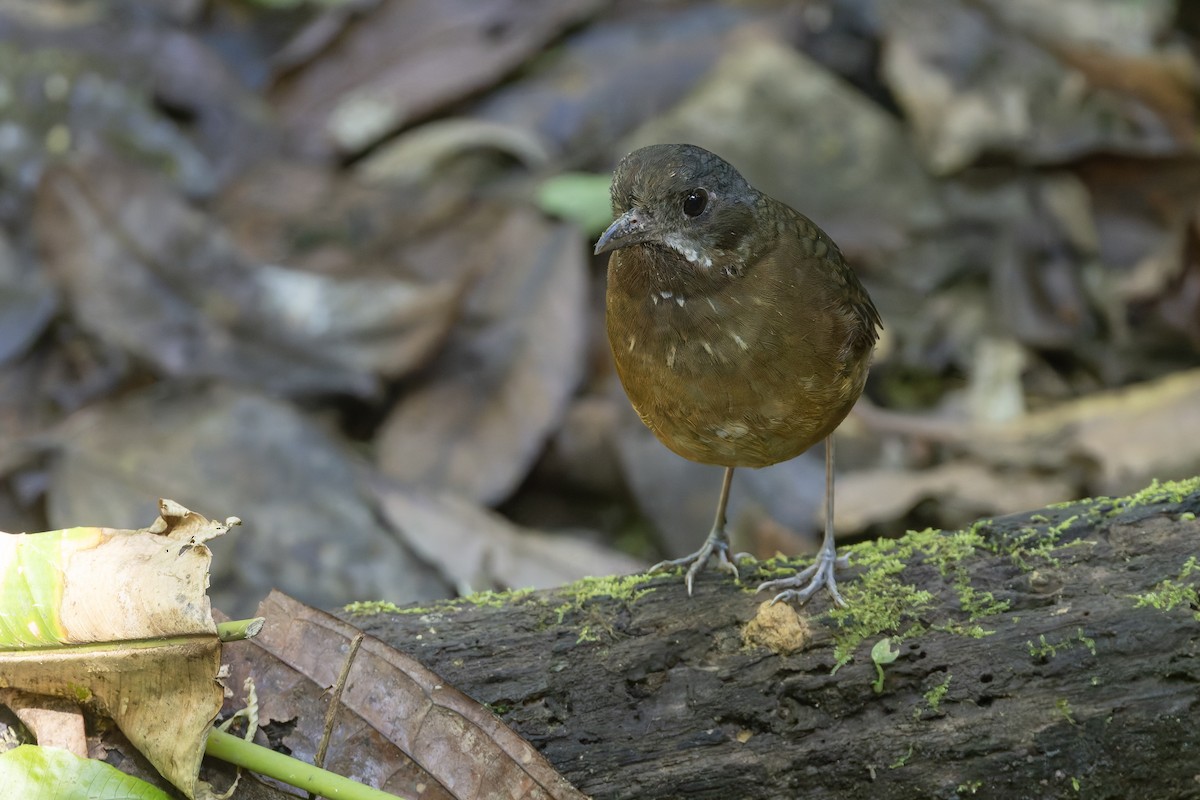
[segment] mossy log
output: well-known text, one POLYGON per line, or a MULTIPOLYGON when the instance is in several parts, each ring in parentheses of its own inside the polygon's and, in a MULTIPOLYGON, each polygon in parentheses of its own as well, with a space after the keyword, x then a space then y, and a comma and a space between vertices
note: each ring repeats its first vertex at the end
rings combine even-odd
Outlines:
POLYGON ((1155 485, 1131 498, 1091 500, 977 523, 964 531, 911 533, 899 540, 855 546, 841 586, 851 608, 834 611, 824 593, 800 608, 766 605, 752 586, 778 573, 779 564, 744 565, 741 586, 717 571, 705 571, 689 599, 678 575, 586 582, 552 591, 479 597, 410 613, 350 615, 355 625, 414 656, 490 708, 540 749, 567 778, 594 798, 1049 798, 1200 798, 1200 520, 1200 481, 1155 485))

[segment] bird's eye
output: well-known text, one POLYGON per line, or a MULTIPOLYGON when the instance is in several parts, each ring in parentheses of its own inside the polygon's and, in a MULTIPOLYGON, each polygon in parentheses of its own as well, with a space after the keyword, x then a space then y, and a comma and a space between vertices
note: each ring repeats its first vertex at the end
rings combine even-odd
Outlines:
POLYGON ((685 214, 690 217, 696 217, 703 213, 707 205, 708 199, 708 192, 702 188, 696 188, 690 192, 683 202, 683 210, 685 214))

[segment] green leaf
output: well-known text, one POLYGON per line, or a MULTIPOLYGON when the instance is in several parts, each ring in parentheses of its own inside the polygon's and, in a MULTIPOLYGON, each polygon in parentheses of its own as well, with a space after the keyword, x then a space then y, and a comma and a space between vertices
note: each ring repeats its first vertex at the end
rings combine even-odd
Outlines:
POLYGON ((877 665, 892 663, 896 660, 900 652, 899 648, 892 650, 890 637, 884 637, 872 647, 871 654, 872 661, 877 665))
POLYGON ((537 191, 537 202, 540 209, 547 214, 574 222, 589 234, 602 232, 613 219, 609 192, 610 176, 590 173, 564 173, 547 180, 540 185, 537 191))
POLYGON ((94 547, 99 540, 98 528, 73 528, 36 534, 0 535, 0 648, 11 649, 59 644, 66 638, 59 616, 63 586, 63 561, 72 551, 94 547))
POLYGON ((872 688, 877 694, 883 692, 884 676, 882 665, 894 662, 900 654, 900 648, 892 649, 892 642, 890 637, 885 637, 872 646, 871 657, 877 671, 877 680, 872 683, 872 688))
POLYGON ((0 755, 0 786, 4 787, 4 796, 29 800, 156 800, 170 800, 170 796, 154 786, 124 773, 101 761, 81 758, 64 749, 31 745, 23 745, 0 755))

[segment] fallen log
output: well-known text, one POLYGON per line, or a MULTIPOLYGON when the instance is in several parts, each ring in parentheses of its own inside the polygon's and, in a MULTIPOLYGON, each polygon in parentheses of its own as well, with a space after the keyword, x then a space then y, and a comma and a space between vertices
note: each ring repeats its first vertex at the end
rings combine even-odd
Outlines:
POLYGON ((902 538, 854 546, 841 586, 850 608, 834 610, 824 593, 800 608, 765 603, 752 587, 798 565, 770 562, 743 566, 740 586, 716 571, 705 571, 689 599, 678 575, 588 580, 552 591, 481 595, 400 614, 363 604, 347 616, 354 624, 423 662, 452 684, 485 704, 534 745, 574 784, 594 798, 956 798, 1159 798, 1200 796, 1200 520, 1200 479, 1152 486, 1132 497, 1095 499, 979 522, 964 530, 911 532, 902 538))

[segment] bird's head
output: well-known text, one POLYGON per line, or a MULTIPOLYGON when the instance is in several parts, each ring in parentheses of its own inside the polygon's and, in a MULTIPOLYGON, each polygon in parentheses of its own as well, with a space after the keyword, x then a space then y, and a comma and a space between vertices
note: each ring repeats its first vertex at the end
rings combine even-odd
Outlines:
POLYGON ((641 148, 626 156, 615 170, 611 191, 615 219, 596 243, 594 252, 598 254, 635 246, 670 249, 699 269, 710 269, 717 265, 724 267, 747 257, 746 237, 754 228, 755 213, 759 195, 733 167, 715 154, 697 146, 685 144, 662 144, 641 148))

